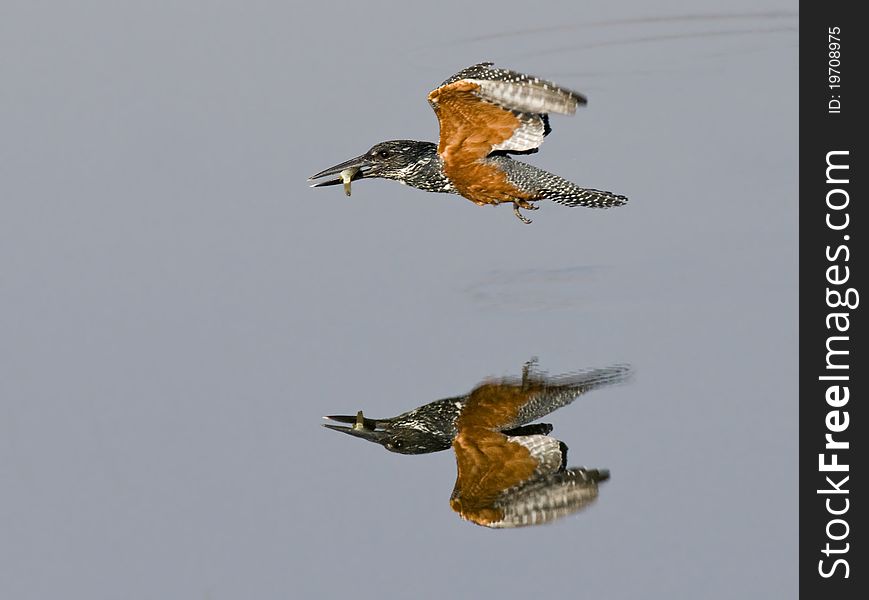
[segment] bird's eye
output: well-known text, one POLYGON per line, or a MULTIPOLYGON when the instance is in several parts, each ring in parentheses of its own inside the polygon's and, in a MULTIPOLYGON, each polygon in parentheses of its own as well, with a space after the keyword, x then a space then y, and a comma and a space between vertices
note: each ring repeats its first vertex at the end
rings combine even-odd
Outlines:
POLYGON ((379 153, 378 153, 381 158, 389 158, 390 155, 389 151, 385 150, 380 150, 379 153))
POLYGON ((399 440, 395 440, 390 444, 391 448, 396 449, 400 449, 404 446, 403 442, 399 440))

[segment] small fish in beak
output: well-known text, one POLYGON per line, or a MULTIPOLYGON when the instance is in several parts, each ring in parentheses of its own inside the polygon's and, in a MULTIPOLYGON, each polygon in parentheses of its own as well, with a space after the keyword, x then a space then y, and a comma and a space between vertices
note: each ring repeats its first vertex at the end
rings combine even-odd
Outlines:
MULTIPOLYGON (((351 183, 353 179, 357 174, 361 170, 360 167, 351 167, 341 171, 340 176, 343 182, 343 185, 346 196, 351 196, 351 183)), ((361 415, 361 410, 359 414, 361 415)))

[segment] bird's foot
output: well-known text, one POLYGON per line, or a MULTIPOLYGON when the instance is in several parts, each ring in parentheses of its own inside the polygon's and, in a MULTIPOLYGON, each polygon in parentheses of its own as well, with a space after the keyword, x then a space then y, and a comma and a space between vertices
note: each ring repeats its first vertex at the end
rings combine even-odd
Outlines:
POLYGON ((532 380, 532 371, 538 363, 538 357, 533 357, 524 363, 522 370, 522 384, 523 388, 528 387, 532 380))
POLYGON ((526 201, 513 201, 513 209, 514 213, 519 220, 526 224, 530 224, 533 222, 531 220, 520 213, 519 210, 520 208, 528 210, 536 210, 540 207, 531 203, 526 201))

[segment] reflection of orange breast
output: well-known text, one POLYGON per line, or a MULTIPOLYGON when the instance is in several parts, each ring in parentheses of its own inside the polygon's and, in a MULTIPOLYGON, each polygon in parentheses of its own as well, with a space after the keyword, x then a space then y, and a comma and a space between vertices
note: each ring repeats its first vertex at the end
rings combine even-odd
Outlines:
POLYGON ((531 397, 544 391, 545 386, 538 382, 531 382, 524 385, 513 383, 500 383, 495 382, 481 384, 470 393, 468 401, 457 422, 457 426, 460 431, 465 428, 480 427, 491 429, 502 429, 512 427, 522 407, 527 404, 531 397))

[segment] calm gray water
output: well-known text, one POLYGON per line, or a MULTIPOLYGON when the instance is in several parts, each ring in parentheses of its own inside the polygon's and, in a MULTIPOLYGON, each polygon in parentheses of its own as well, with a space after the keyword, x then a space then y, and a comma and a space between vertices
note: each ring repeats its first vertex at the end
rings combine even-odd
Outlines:
POLYGON ((138 5, 5 2, 0 12, 0 458, 0 598, 128 599, 526 597, 530 594, 596 598, 790 598, 797 592, 797 19, 795 2, 462 2, 448 0, 423 7, 380 2, 336 4, 153 2, 138 5), (590 509, 544 527, 494 532, 462 521, 448 507, 456 466, 450 452, 404 457, 319 427, 325 414, 391 415, 439 398, 465 393, 486 377, 515 376, 532 355, 552 374, 629 362, 637 372, 632 383, 595 391, 548 418, 571 449, 571 463, 608 468, 613 474, 590 509), (626 207, 602 212, 543 203, 528 227, 506 207, 478 207, 457 196, 428 194, 386 181, 357 181, 349 199, 338 188, 308 189, 306 177, 388 138, 437 139, 437 122, 424 98, 432 87, 462 67, 484 59, 555 80, 587 95, 590 103, 572 118, 552 116, 553 133, 530 162, 582 184, 630 196, 626 207))

